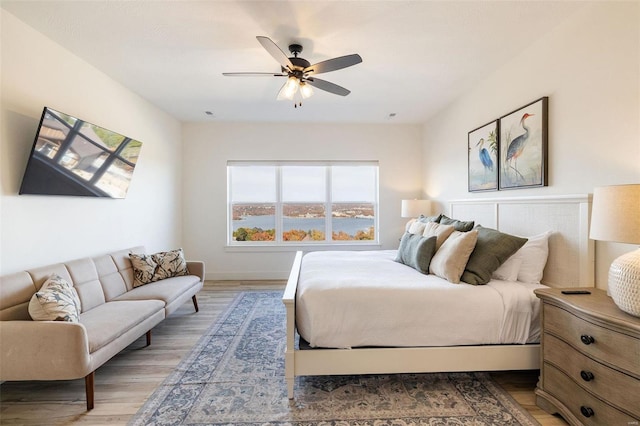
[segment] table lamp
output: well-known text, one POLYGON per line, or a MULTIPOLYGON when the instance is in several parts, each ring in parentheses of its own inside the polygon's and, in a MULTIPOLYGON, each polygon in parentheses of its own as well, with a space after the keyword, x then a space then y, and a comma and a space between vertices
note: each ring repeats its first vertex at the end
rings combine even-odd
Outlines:
POLYGON ((431 200, 423 200, 413 199, 411 200, 402 200, 401 213, 401 217, 405 218, 410 217, 414 218, 419 216, 420 214, 429 215, 431 212, 431 200))
MULTIPOLYGON (((640 184, 630 184, 599 187, 595 188, 593 193, 590 238, 596 240, 634 244, 640 244, 640 184)), ((608 290, 615 304, 622 310, 632 315, 640 317, 640 248, 616 258, 609 269, 608 280, 608 290)))

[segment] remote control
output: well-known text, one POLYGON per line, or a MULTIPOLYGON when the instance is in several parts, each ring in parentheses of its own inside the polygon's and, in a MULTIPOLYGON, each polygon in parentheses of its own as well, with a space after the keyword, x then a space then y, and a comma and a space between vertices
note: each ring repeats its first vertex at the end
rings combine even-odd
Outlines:
POLYGON ((591 294, 591 292, 590 291, 582 290, 562 290, 561 293, 563 294, 572 295, 576 295, 591 294))

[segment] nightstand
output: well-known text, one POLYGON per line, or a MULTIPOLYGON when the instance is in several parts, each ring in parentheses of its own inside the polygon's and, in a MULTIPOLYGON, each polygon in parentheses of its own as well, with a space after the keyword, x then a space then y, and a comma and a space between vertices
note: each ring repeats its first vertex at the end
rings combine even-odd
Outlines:
POLYGON ((536 295, 542 300, 541 375, 535 394, 537 405, 549 413, 559 413, 568 423, 576 425, 638 425, 640 421, 640 318, 629 315, 619 309, 605 291, 593 288, 580 288, 592 292, 584 295, 566 295, 561 293, 561 289, 546 288, 535 290, 536 295))

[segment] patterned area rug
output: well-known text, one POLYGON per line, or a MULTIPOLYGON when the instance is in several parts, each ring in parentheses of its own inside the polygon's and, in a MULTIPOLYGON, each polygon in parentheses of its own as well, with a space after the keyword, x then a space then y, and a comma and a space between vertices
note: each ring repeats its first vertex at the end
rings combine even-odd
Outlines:
POLYGON ((484 373, 455 373, 302 377, 296 379, 295 400, 288 401, 284 376, 285 312, 280 292, 243 292, 230 305, 226 312, 203 336, 176 369, 154 393, 131 421, 131 425, 395 425, 539 425, 536 421, 484 373))

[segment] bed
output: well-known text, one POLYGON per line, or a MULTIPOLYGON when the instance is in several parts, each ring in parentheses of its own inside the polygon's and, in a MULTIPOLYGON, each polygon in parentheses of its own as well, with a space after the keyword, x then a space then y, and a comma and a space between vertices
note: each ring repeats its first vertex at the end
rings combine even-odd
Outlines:
MULTIPOLYGON (((345 328, 344 336, 334 333, 314 333, 308 344, 303 339, 298 346, 297 326, 305 337, 310 330, 323 324, 322 317, 310 320, 298 310, 300 317, 296 319, 296 299, 305 292, 309 276, 332 275, 337 270, 345 271, 340 280, 349 281, 349 274, 367 274, 377 275, 383 280, 394 281, 395 288, 374 285, 362 292, 372 304, 376 299, 384 301, 391 290, 403 294, 405 298, 419 300, 421 294, 409 284, 398 292, 398 283, 409 283, 415 277, 406 277, 402 274, 422 275, 408 267, 394 262, 395 250, 381 250, 368 252, 310 253, 303 263, 303 252, 297 252, 283 296, 286 312, 286 331, 285 372, 289 398, 293 398, 295 377, 309 375, 380 374, 433 372, 518 370, 539 369, 539 326, 527 323, 527 318, 534 318, 539 305, 532 291, 541 285, 520 285, 494 280, 485 286, 448 285, 456 291, 471 287, 472 295, 459 297, 460 305, 451 311, 464 312, 466 303, 470 306, 467 310, 472 321, 460 326, 462 331, 455 333, 457 340, 448 340, 441 331, 451 328, 436 322, 440 315, 423 318, 431 327, 407 328, 413 321, 402 325, 406 332, 374 333, 384 340, 358 340, 358 327, 345 328), (517 299, 515 312, 502 311, 503 324, 473 323, 479 311, 503 309, 498 305, 503 298, 517 299), (386 264, 384 272, 371 269, 374 264, 386 264), (333 266, 323 269, 322 264, 327 262, 333 266)), ((593 242, 587 238, 591 200, 589 195, 533 197, 452 201, 447 216, 464 220, 473 220, 478 224, 507 233, 527 237, 553 231, 548 241, 549 251, 542 281, 543 285, 554 287, 588 287, 594 284, 594 255, 593 242)), ((324 315, 328 318, 349 312, 338 304, 331 309, 332 294, 321 288, 318 294, 325 292, 326 301, 317 302, 329 309, 324 315)), ((365 312, 351 312, 373 320, 358 322, 360 327, 382 327, 385 323, 384 316, 365 312)), ((426 274, 420 278, 437 287, 439 278, 426 274)), ((347 324, 356 323, 348 316, 341 318, 347 324)), ((358 307, 365 307, 370 303, 359 303, 358 307)), ((456 318, 456 324, 464 318, 456 318)))

